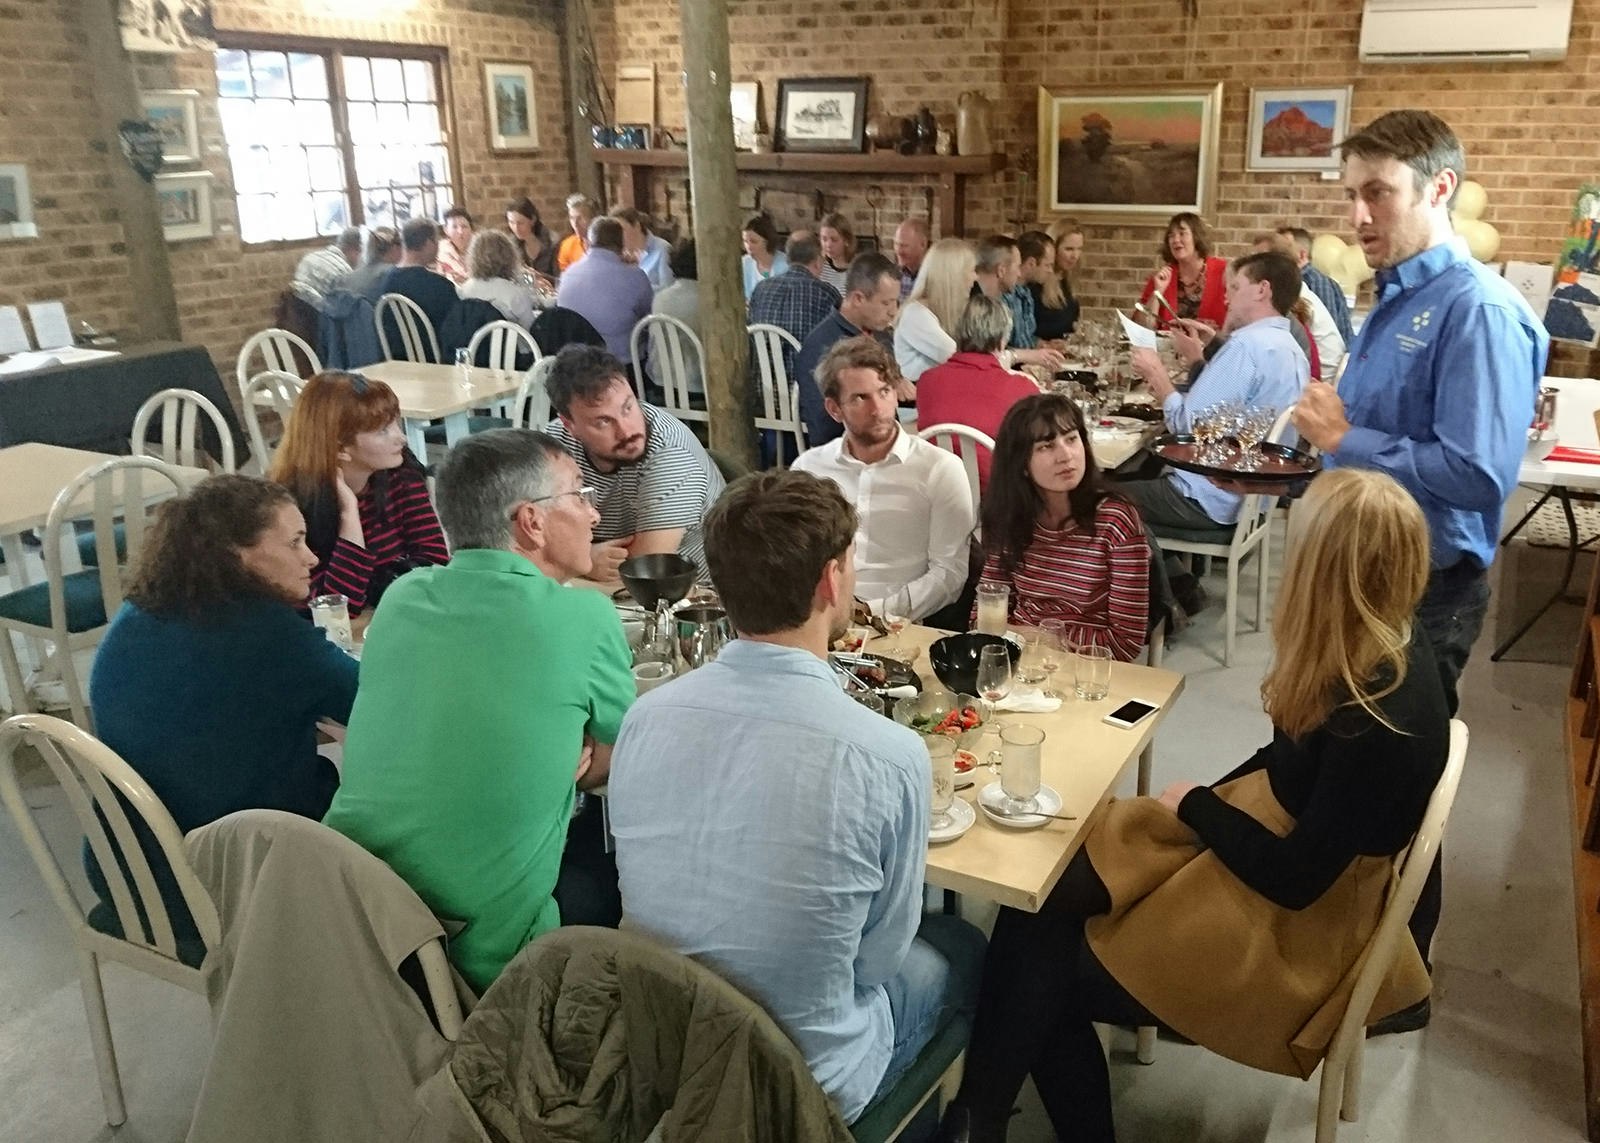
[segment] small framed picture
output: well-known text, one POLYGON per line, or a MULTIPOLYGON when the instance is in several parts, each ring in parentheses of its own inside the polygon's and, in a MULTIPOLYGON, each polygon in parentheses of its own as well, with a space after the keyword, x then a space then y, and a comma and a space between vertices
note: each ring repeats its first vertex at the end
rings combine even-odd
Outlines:
POLYGON ((33 204, 26 165, 19 164, 0 164, 0 240, 38 238, 38 232, 34 219, 33 204))
POLYGON ((162 141, 164 165, 198 164, 201 158, 197 122, 198 91, 193 90, 160 90, 140 93, 146 119, 157 132, 162 141))
POLYGON ((528 64, 491 61, 484 63, 490 149, 496 152, 536 151, 539 147, 533 68, 528 64))
POLYGON ((865 114, 869 81, 867 77, 780 79, 778 97, 778 145, 780 150, 796 152, 862 152, 865 141, 865 114))
POLYGON ((158 175, 153 179, 165 235, 168 242, 214 237, 214 227, 211 197, 212 174, 208 172, 187 172, 175 174, 158 175))
POLYGON ((1341 162, 1335 146, 1349 134, 1351 86, 1328 88, 1252 88, 1251 93, 1250 126, 1246 165, 1249 171, 1339 171, 1341 162))
POLYGON ((761 118, 760 109, 760 83, 755 81, 742 81, 730 83, 730 96, 735 146, 739 151, 752 151, 761 118))

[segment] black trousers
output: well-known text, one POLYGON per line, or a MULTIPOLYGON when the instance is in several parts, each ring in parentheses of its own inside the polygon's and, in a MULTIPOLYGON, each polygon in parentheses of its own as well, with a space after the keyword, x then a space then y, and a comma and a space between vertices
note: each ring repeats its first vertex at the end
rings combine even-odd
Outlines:
MULTIPOLYGON (((1415 618, 1430 637, 1450 713, 1453 717, 1459 707, 1458 684, 1473 645, 1482 630, 1491 596, 1486 571, 1465 558, 1452 567, 1432 572, 1415 618)), ((1431 947, 1442 909, 1442 847, 1433 865, 1408 926, 1426 965, 1431 973, 1431 947)))
POLYGON ((1108 1069, 1093 1022, 1151 1026, 1160 1023, 1115 981, 1088 949, 1083 936, 1085 918, 1109 910, 1108 892, 1083 851, 1079 852, 1037 914, 1002 908, 991 937, 962 1086, 955 1102, 969 1114, 972 1143, 1002 1140, 1024 1078, 1031 1075, 1058 1138, 1069 1143, 1108 1143, 1115 1139, 1108 1069))
POLYGON ((559 907, 562 925, 587 925, 614 928, 619 925, 622 913, 615 856, 605 852, 603 817, 600 797, 588 794, 583 810, 571 821, 557 881, 553 895, 559 907))

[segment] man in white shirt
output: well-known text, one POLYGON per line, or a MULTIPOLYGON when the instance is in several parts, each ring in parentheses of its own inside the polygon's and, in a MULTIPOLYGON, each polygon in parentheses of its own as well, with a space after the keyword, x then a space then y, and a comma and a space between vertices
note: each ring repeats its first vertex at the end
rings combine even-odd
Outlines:
MULTIPOLYGON (((822 360, 816 371, 828 415, 845 426, 843 437, 800 454, 793 467, 834 481, 857 509, 858 519, 855 547, 857 594, 879 613, 890 612, 925 621, 959 601, 968 576, 970 542, 975 526, 975 499, 959 458, 904 431, 898 423, 893 360, 876 340, 857 337, 839 342, 822 360)), ((958 628, 966 626, 966 613, 954 620, 958 628)))
POLYGON ((324 297, 359 263, 363 236, 359 227, 352 227, 344 229, 332 244, 307 253, 298 263, 290 288, 304 301, 320 310, 324 303, 324 297))

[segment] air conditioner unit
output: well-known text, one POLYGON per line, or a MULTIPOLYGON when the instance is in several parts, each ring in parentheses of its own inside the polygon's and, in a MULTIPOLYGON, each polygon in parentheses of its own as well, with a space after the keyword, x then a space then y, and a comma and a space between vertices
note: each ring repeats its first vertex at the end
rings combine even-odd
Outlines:
POLYGON ((1567 55, 1573 0, 1365 0, 1359 45, 1359 60, 1370 63, 1533 61, 1558 60, 1567 55))

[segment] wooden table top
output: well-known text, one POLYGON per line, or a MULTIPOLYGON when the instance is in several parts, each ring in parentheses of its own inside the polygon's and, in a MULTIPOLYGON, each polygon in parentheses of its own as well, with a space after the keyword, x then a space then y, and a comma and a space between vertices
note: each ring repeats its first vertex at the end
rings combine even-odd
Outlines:
MULTIPOLYGON (((1091 827, 1103 813, 1120 778, 1143 750, 1185 686, 1182 674, 1133 664, 1113 663, 1109 698, 1090 703, 1066 697, 1058 711, 1045 714, 1001 713, 1002 720, 1035 724, 1046 732, 1041 765, 1042 781, 1062 795, 1062 813, 1076 815, 1077 821, 1051 821, 1038 828, 1023 830, 995 825, 975 806, 977 791, 994 778, 983 765, 975 771, 975 784, 957 795, 973 805, 977 821, 959 840, 928 846, 926 881, 942 887, 1034 913, 1048 896, 1091 827), (1132 697, 1158 704, 1162 710, 1133 729, 1120 729, 1101 722, 1104 715, 1132 697)), ((941 688, 931 669, 925 649, 944 633, 913 625, 894 641, 919 649, 915 666, 928 688, 941 688)), ((1058 690, 1064 673, 1070 695, 1071 665, 1055 676, 1058 690)), ((865 644, 865 651, 888 645, 882 636, 865 644)), ((998 745, 992 735, 980 743, 985 751, 998 745)))
MULTIPOLYGON (((53 503, 60 491, 85 471, 105 461, 118 459, 112 455, 39 443, 25 443, 0 450, 0 536, 43 528, 53 503)), ((158 478, 145 477, 145 483, 152 500, 161 499, 165 483, 158 478)), ((202 469, 178 468, 186 483, 196 482, 207 475, 202 469)))
POLYGON ((471 369, 472 384, 466 387, 460 383, 460 371, 452 364, 417 363, 405 361, 387 361, 364 367, 360 373, 372 380, 385 382, 396 392, 404 419, 433 420, 487 405, 515 394, 521 385, 523 373, 476 367, 471 369))

